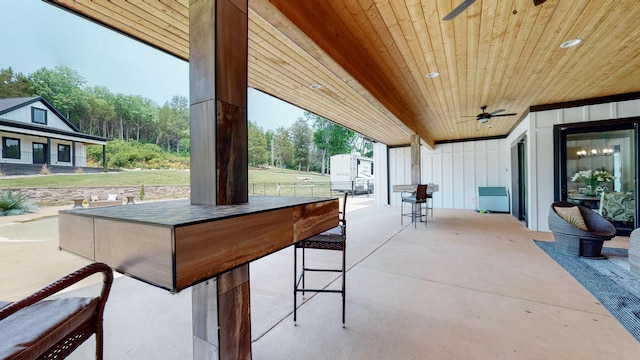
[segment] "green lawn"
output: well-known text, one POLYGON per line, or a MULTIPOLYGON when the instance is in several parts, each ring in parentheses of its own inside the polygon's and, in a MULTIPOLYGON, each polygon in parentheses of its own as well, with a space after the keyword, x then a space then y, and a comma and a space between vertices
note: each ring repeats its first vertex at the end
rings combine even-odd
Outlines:
POLYGON ((189 185, 189 171, 179 170, 143 170, 141 171, 128 171, 92 174, 59 174, 17 177, 12 177, 0 178, 0 188, 4 189, 9 188, 58 188, 81 187, 104 187, 127 186, 139 186, 140 184, 151 185, 189 185))
MULTIPOLYGON (((14 188, 57 188, 80 187, 105 187, 151 185, 189 185, 190 172, 186 170, 142 170, 138 171, 127 171, 93 174, 60 174, 18 177, 10 177, 0 178, 0 189, 14 188)), ((294 184, 307 187, 311 184, 318 186, 323 183, 328 186, 330 176, 321 176, 317 173, 305 173, 296 171, 272 169, 256 170, 250 169, 249 174, 249 187, 256 187, 258 183, 261 187, 270 186, 277 186, 278 182, 282 187, 290 187, 294 184), (309 179, 305 181, 299 180, 298 177, 309 179)))

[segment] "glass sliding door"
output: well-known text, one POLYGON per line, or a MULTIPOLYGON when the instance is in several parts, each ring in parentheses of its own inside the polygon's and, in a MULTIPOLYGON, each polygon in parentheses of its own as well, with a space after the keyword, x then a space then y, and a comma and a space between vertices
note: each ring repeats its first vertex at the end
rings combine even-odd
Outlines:
POLYGON ((602 121, 589 123, 557 126, 556 133, 556 199, 563 200, 586 206, 605 217, 615 225, 619 235, 627 235, 638 226, 636 196, 636 177, 638 170, 637 141, 637 122, 602 121))

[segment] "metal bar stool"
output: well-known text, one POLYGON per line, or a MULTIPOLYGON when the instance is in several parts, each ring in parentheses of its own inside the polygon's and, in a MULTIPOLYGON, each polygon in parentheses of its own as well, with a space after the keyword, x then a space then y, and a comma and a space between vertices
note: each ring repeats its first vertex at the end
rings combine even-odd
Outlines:
POLYGON ((346 223, 345 216, 348 193, 345 191, 340 215, 339 225, 322 233, 308 238, 298 242, 294 245, 294 306, 293 319, 295 324, 297 317, 297 294, 301 291, 304 297, 305 292, 328 293, 340 293, 342 296, 342 320, 343 328, 345 324, 346 276, 346 223), (309 249, 342 251, 341 268, 319 268, 309 267, 305 258, 305 251, 309 249), (341 289, 309 288, 305 287, 305 279, 308 272, 334 272, 341 273, 341 289), (302 266, 300 274, 298 276, 298 249, 302 249, 302 266))
MULTIPOLYGON (((401 226, 403 223, 403 218, 406 216, 410 216, 414 225, 414 227, 417 226, 417 220, 422 221, 422 204, 427 204, 427 200, 428 196, 427 191, 427 185, 418 185, 416 192, 409 196, 402 196, 401 213, 401 226), (411 204, 411 213, 404 213, 404 203, 408 203, 411 204)), ((426 225, 426 214, 425 217, 425 227, 426 225)))

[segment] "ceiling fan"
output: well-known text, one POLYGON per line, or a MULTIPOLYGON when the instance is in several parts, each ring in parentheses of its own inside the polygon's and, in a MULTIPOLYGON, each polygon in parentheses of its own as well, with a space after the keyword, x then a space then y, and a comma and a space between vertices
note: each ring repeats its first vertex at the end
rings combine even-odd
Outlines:
MULTIPOLYGON (((446 21, 451 20, 454 18, 462 12, 468 7, 473 4, 476 0, 464 0, 462 3, 455 8, 441 20, 446 21)), ((535 6, 536 6, 540 5, 546 1, 547 0, 533 0, 535 6)))
POLYGON ((487 106, 485 105, 486 106, 481 106, 481 108, 482 112, 480 114, 473 116, 465 116, 468 117, 475 117, 478 122, 480 123, 484 123, 488 122, 491 118, 495 117, 514 116, 518 114, 516 113, 512 113, 500 114, 505 111, 504 109, 500 109, 493 111, 489 113, 486 112, 487 106))

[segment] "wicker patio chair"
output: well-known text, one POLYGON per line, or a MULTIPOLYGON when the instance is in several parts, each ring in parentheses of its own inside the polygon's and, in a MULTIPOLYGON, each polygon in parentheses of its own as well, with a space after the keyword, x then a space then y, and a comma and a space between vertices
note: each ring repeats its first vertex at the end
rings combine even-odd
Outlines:
POLYGON ((601 253, 603 242, 612 239, 616 234, 616 230, 612 223, 592 210, 586 207, 562 201, 552 203, 549 210, 548 219, 549 228, 554 235, 556 251, 565 255, 589 257, 594 258, 602 258, 601 253), (570 208, 577 207, 586 227, 586 230, 576 226, 575 222, 571 222, 566 220, 556 212, 556 208, 570 208))
POLYGON ((96 359, 102 359, 103 347, 103 312, 113 279, 113 274, 110 267, 102 263, 94 263, 78 270, 62 278, 21 300, 15 302, 0 304, 0 359, 64 359, 89 337, 96 333, 96 359), (46 299, 95 273, 103 273, 103 285, 100 295, 95 297, 59 297, 52 299, 46 299))
POLYGON ((339 225, 326 231, 298 242, 294 246, 294 306, 293 319, 295 324, 297 317, 297 295, 300 291, 304 297, 305 292, 327 293, 340 293, 342 296, 342 323, 344 328, 345 322, 346 282, 346 221, 345 217, 346 211, 346 202, 349 194, 345 192, 340 213, 339 225), (305 257, 306 251, 311 249, 320 250, 332 250, 342 252, 341 268, 320 268, 310 267, 305 257), (305 286, 305 280, 308 272, 336 272, 341 273, 341 289, 311 288, 305 286), (298 276, 298 249, 301 249, 302 255, 302 265, 300 274, 298 276))

